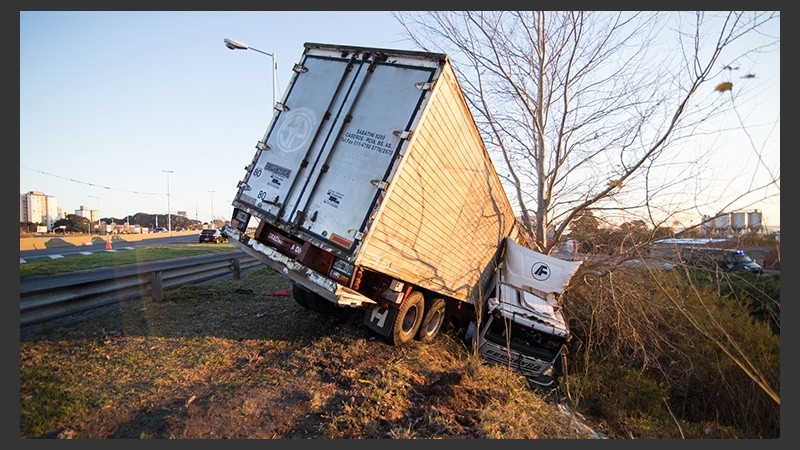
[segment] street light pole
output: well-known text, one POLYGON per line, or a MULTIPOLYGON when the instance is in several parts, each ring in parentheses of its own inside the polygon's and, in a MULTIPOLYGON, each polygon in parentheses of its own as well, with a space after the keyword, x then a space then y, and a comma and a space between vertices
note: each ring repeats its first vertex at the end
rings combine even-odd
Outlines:
POLYGON ((214 224, 213 204, 213 193, 216 191, 211 190, 209 191, 208 191, 211 195, 211 220, 210 225, 211 223, 211 228, 216 228, 214 224))
POLYGON ((98 203, 98 207, 97 211, 98 217, 98 236, 100 233, 101 228, 100 203, 100 197, 98 196, 89 195, 88 197, 96 199, 98 203))
POLYGON ((175 172, 171 170, 163 170, 161 171, 167 174, 167 191, 168 209, 167 213, 168 217, 168 230, 171 235, 171 217, 170 213, 171 209, 170 204, 170 199, 169 178, 169 174, 175 172))
POLYGON ((276 54, 267 52, 248 46, 248 45, 232 39, 226 38, 224 40, 226 47, 232 50, 240 49, 245 50, 251 50, 272 57, 272 92, 273 106, 277 103, 277 65, 276 54))

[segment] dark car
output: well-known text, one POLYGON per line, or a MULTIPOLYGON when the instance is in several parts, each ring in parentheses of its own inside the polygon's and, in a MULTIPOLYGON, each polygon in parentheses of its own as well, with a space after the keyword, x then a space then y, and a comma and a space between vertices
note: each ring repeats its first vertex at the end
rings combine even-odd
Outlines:
POLYGON ((737 249, 705 248, 688 248, 683 251, 682 258, 694 267, 712 270, 718 268, 726 272, 747 271, 759 274, 763 274, 763 268, 749 257, 743 250, 737 249))
POLYGON ((226 241, 226 238, 224 237, 219 229, 203 229, 199 236, 199 243, 207 242, 216 243, 221 243, 226 241))

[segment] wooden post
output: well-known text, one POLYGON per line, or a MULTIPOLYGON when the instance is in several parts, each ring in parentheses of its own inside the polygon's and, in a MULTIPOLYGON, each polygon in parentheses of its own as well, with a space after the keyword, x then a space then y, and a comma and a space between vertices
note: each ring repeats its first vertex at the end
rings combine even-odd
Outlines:
POLYGON ((151 296, 153 300, 159 302, 163 300, 162 272, 156 271, 151 273, 151 296))
POLYGON ((235 258, 234 260, 233 258, 233 278, 236 279, 240 279, 241 275, 240 260, 239 258, 235 258))

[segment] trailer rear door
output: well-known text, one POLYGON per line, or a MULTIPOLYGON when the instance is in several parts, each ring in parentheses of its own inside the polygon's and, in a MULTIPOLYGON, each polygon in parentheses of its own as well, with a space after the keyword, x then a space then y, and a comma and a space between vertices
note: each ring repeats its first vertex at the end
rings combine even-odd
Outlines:
POLYGON ((284 103, 290 110, 279 113, 265 140, 270 149, 260 154, 247 179, 240 201, 263 212, 266 219, 314 236, 349 253, 354 251, 377 203, 395 162, 404 148, 405 137, 402 133, 410 128, 421 111, 426 92, 423 86, 434 78, 438 62, 403 58, 385 59, 352 54, 345 58, 334 53, 317 50, 306 54, 288 92, 284 103))

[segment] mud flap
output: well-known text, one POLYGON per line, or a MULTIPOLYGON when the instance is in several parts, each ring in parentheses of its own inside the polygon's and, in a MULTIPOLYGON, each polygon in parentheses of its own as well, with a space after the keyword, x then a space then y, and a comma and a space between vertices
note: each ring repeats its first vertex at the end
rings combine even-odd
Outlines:
POLYGON ((387 338, 391 335, 393 326, 398 314, 398 310, 393 308, 386 308, 377 306, 373 308, 365 310, 364 322, 367 327, 377 333, 387 338))

